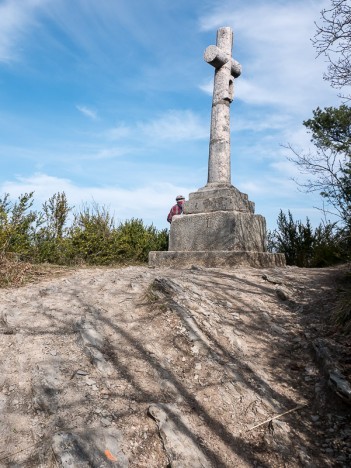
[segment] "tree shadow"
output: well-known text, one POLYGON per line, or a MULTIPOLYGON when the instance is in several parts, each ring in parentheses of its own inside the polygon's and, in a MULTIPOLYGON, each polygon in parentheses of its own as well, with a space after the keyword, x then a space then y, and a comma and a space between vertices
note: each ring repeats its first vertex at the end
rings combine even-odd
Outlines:
MULTIPOLYGON (((230 400, 230 405, 240 404, 240 395, 226 389, 237 384, 249 394, 253 406, 266 401, 276 413, 295 408, 298 397, 309 404, 302 418, 298 411, 283 418, 292 428, 297 424, 298 430, 293 430, 295 447, 305 447, 313 456, 313 462, 324 467, 325 459, 316 446, 314 427, 303 423, 303 417, 309 417, 315 409, 314 380, 304 380, 300 374, 300 366, 293 370, 294 354, 307 362, 309 350, 298 327, 286 327, 283 334, 271 328, 272 324, 284 325, 284 314, 292 314, 298 323, 303 299, 290 303, 281 303, 276 296, 274 286, 258 280, 262 274, 257 273, 257 282, 236 274, 200 270, 187 274, 186 282, 180 272, 175 282, 172 278, 159 278, 151 284, 157 297, 147 300, 144 293, 127 293, 134 298, 133 309, 134 318, 128 318, 130 302, 117 303, 110 307, 98 305, 92 300, 71 293, 71 300, 79 305, 76 315, 64 316, 42 308, 40 313, 46 316, 51 325, 49 330, 37 329, 33 323, 21 327, 21 332, 27 336, 51 336, 76 340, 77 329, 73 326, 79 315, 88 315, 106 339, 102 352, 115 371, 114 378, 102 375, 100 379, 122 383, 121 387, 113 386, 109 390, 109 399, 102 403, 109 405, 118 400, 124 403, 127 408, 114 411, 114 421, 126 421, 130 418, 140 418, 140 424, 145 421, 147 409, 152 403, 167 405, 167 412, 179 431, 196 444, 214 467, 229 467, 223 448, 244 466, 272 466, 266 457, 267 447, 262 441, 267 427, 254 432, 236 431, 221 414, 216 414, 216 400, 209 406, 203 398, 206 392, 218 392, 223 389, 230 400), (258 373, 251 360, 218 332, 224 326, 231 328, 270 349, 271 355, 267 362, 262 359, 262 365, 271 367, 278 378, 272 381, 258 373), (206 381, 191 381, 194 361, 191 350, 195 346, 200 347, 196 358, 208 367, 210 375, 206 381), (254 301, 263 296, 269 297, 277 312, 267 319, 268 311, 254 301), (176 405, 192 423, 186 424, 169 405, 176 405), (208 325, 204 313, 215 316, 218 321, 218 328, 208 325), (242 314, 247 320, 243 321, 233 318, 233 314, 242 314), (216 303, 215 313, 208 307, 216 303), (284 392, 283 386, 294 391, 284 392), (183 369, 179 364, 184 357, 183 369), (203 298, 197 291, 203 291, 203 298)), ((59 404, 58 413, 69 412, 73 421, 86 399, 78 398, 74 402, 59 404)), ((55 419, 55 431, 64 430, 66 421, 55 419)), ((24 466, 33 466, 33 451, 22 462, 24 466)), ((286 282, 292 282, 287 270, 279 272, 286 282)), ((0 463, 10 463, 10 458, 5 460, 0 458, 0 463)), ((79 364, 84 366, 87 361, 85 356, 79 364)), ((253 420, 264 416, 256 413, 253 420)), ((86 459, 93 467, 96 462, 86 459)), ((298 288, 298 280, 292 287, 298 288)), ((67 377, 64 385, 70 385, 67 377)), ((279 455, 283 461, 286 455, 279 455)), ((71 301, 67 298, 67 308, 71 301)))

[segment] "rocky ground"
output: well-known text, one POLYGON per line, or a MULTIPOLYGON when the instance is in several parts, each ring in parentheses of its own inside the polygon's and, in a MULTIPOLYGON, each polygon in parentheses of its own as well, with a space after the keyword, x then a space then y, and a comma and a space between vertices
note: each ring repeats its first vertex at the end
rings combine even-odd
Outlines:
POLYGON ((350 377, 350 343, 333 335, 327 321, 339 270, 294 268, 259 270, 244 268, 228 271, 216 269, 165 270, 143 267, 129 267, 121 269, 81 269, 57 278, 18 288, 0 290, 0 467, 169 467, 186 468, 209 467, 346 467, 351 465, 351 406, 347 402, 351 396, 347 382, 350 377))

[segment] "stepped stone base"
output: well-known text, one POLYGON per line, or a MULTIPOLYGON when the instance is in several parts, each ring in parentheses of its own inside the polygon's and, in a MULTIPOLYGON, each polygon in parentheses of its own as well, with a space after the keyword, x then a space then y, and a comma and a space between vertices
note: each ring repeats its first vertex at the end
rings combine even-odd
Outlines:
POLYGON ((149 267, 156 267, 189 268, 195 266, 208 268, 245 267, 262 268, 281 267, 285 267, 286 263, 284 254, 250 251, 195 251, 191 252, 187 251, 154 251, 149 253, 149 267))
POLYGON ((255 215, 251 213, 244 213, 236 211, 217 211, 209 213, 190 214, 174 216, 172 222, 169 240, 169 251, 187 251, 191 252, 202 251, 252 251, 265 252, 266 225, 264 217, 260 215, 255 215))
POLYGON ((173 216, 169 238, 169 251, 155 251, 149 253, 149 267, 191 268, 193 266, 208 268, 232 268, 243 266, 257 268, 286 267, 285 255, 266 252, 266 222, 263 216, 254 214, 254 204, 249 200, 247 195, 241 192, 230 184, 208 183, 206 186, 189 195, 189 200, 184 205, 184 215, 173 216))
POLYGON ((253 202, 249 201, 248 195, 241 192, 238 189, 231 185, 226 185, 220 186, 217 184, 209 184, 195 192, 189 194, 189 200, 185 202, 184 211, 186 214, 209 213, 220 211, 234 211, 254 213, 255 209, 255 206, 253 202))

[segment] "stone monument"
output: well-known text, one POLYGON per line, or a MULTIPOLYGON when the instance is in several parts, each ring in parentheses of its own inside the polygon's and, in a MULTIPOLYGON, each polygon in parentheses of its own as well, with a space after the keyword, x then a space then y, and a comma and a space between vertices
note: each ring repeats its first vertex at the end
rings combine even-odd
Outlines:
POLYGON ((149 252, 149 266, 168 266, 186 268, 193 266, 214 267, 232 267, 241 265, 257 267, 285 266, 285 255, 266 252, 266 225, 264 216, 254 214, 254 203, 249 200, 247 195, 242 193, 231 184, 230 149, 230 106, 234 96, 234 79, 241 75, 241 65, 232 58, 233 32, 228 26, 218 29, 216 46, 211 45, 205 50, 204 59, 215 68, 214 85, 212 105, 208 171, 208 180, 206 186, 189 195, 189 200, 184 205, 184 214, 173 217, 169 238, 169 250, 165 252, 149 252))

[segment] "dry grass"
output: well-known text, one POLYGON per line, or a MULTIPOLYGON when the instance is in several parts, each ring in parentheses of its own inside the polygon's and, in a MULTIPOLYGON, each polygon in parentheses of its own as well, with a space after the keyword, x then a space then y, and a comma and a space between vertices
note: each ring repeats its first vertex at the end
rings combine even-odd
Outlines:
POLYGON ((43 279, 49 279, 55 277, 60 276, 74 269, 70 267, 45 264, 33 264, 21 261, 14 255, 6 254, 0 254, 0 288, 13 287, 19 287, 32 282, 36 282, 43 279))

